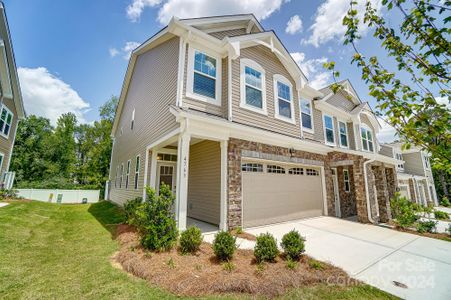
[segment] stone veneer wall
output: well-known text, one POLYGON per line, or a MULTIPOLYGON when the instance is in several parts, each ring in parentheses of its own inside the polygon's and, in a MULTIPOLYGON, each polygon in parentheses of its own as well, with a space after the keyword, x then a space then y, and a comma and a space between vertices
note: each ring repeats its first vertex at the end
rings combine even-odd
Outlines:
MULTIPOLYGON (((290 153, 290 149, 282 147, 238 139, 231 138, 228 143, 228 199, 227 203, 228 227, 232 229, 242 225, 242 193, 241 164, 242 152, 245 151, 259 155, 272 156, 280 158, 287 158, 283 161, 297 161, 302 160, 316 162, 323 162, 327 197, 327 211, 329 216, 336 216, 335 208, 332 175, 331 167, 336 167, 338 174, 338 181, 341 203, 341 209, 342 217, 352 216, 357 214, 359 222, 365 223, 369 222, 367 210, 363 164, 366 159, 362 156, 334 151, 324 155, 303 151, 295 150, 290 153), (344 192, 343 173, 344 167, 349 170, 351 190, 349 193, 344 192)), ((386 189, 381 194, 383 197, 380 203, 383 207, 383 219, 391 218, 390 210, 388 200, 390 196, 394 194, 396 187, 396 183, 388 184, 387 181, 396 180, 396 174, 392 171, 388 171, 380 163, 368 164, 369 189, 371 210, 373 218, 377 220, 377 206, 374 187, 377 183, 386 189), (380 183, 376 179, 384 178, 380 183), (379 169, 372 169, 374 165, 379 169)))
POLYGON ((353 165, 348 165, 350 166, 337 167, 337 176, 339 191, 340 202, 341 218, 345 218, 357 215, 357 208, 355 200, 355 191, 353 171, 353 165), (348 170, 349 173, 350 191, 345 191, 344 174, 344 170, 348 170))

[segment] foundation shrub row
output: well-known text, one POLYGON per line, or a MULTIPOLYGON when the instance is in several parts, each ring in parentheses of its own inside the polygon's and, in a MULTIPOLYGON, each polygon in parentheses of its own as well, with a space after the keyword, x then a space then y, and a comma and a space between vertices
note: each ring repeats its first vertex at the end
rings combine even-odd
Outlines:
MULTIPOLYGON (((157 252, 170 250, 177 245, 177 240, 179 243, 179 249, 181 254, 195 254, 199 249, 203 240, 202 234, 200 229, 194 226, 182 232, 179 239, 179 233, 177 229, 173 208, 175 197, 172 193, 169 186, 162 184, 158 196, 154 189, 147 188, 145 201, 140 197, 130 200, 125 203, 124 208, 127 223, 135 227, 139 233, 141 245, 146 249, 157 252)), ((212 246, 214 254, 218 260, 224 262, 224 269, 229 271, 233 270, 233 265, 231 261, 237 248, 237 238, 227 231, 220 231, 215 236, 212 246)), ((304 244, 305 240, 297 231, 293 230, 283 236, 280 246, 283 250, 283 255, 287 262, 287 267, 291 269, 296 267, 296 261, 300 258, 304 251, 304 244)), ((256 244, 254 250, 255 259, 257 263, 274 262, 279 255, 279 251, 276 239, 269 233, 259 235, 256 239, 256 244)))

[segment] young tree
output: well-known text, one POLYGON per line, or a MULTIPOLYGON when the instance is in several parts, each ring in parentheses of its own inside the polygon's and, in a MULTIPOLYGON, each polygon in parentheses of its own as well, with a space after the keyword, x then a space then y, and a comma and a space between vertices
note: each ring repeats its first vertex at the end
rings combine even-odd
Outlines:
MULTIPOLYGON (((344 39, 344 44, 352 47, 355 53, 352 60, 361 71, 361 77, 368 85, 371 96, 375 97, 378 102, 378 110, 386 115, 386 121, 395 128, 400 136, 405 142, 405 147, 409 148, 411 143, 433 154, 433 164, 435 168, 451 173, 451 117, 449 109, 444 105, 437 102, 436 97, 445 97, 449 102, 451 98, 450 81, 451 75, 449 71, 451 51, 451 43, 448 38, 451 30, 447 24, 451 21, 450 12, 451 1, 413 0, 382 0, 382 5, 386 8, 387 14, 396 9, 403 18, 399 26, 393 26, 386 19, 388 15, 384 17, 379 15, 368 0, 364 14, 363 23, 359 23, 358 14, 355 8, 357 2, 352 0, 347 15, 343 18, 343 23, 347 28, 344 39), (367 26, 373 30, 373 37, 378 40, 389 58, 393 58, 398 72, 386 68, 376 56, 368 57, 358 49, 359 31, 359 24, 367 26)), ((339 72, 335 70, 335 65, 333 61, 324 66, 333 72, 334 79, 339 76, 339 72)), ((341 88, 337 83, 331 86, 335 92, 341 88)))

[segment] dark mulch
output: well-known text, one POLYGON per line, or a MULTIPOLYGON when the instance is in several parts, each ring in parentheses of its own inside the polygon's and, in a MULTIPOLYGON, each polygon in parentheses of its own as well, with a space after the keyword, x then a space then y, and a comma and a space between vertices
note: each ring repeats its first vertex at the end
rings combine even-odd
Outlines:
POLYGON ((235 268, 231 271, 225 271, 223 263, 216 260, 210 244, 203 243, 196 255, 182 255, 175 249, 167 252, 155 253, 144 250, 139 244, 138 235, 133 229, 125 225, 118 227, 117 238, 120 244, 120 249, 112 260, 119 262, 125 271, 170 291, 176 295, 191 296, 214 295, 228 293, 236 294, 241 293, 267 297, 276 297, 284 294, 288 289, 325 283, 345 282, 356 285, 361 284, 352 279, 343 270, 322 262, 323 269, 319 270, 311 267, 309 263, 311 259, 307 256, 303 256, 294 270, 288 269, 282 257, 278 257, 274 263, 267 263, 260 267, 256 264, 252 250, 237 250, 232 261, 235 268))

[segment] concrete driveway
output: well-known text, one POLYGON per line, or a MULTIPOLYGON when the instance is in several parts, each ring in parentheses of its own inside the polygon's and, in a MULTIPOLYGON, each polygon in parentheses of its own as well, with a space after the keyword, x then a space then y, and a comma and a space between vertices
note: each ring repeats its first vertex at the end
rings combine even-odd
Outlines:
MULTIPOLYGON (((451 243, 443 241, 395 231, 390 229, 377 226, 358 223, 330 217, 321 217, 247 229, 245 231, 255 235, 268 232, 274 235, 279 244, 283 235, 293 229, 298 230, 306 239, 306 253, 316 259, 329 262, 347 271, 351 276, 402 298, 411 299, 451 299, 451 243), (400 286, 396 286, 394 282, 398 282, 400 286)), ((253 249, 254 242, 239 239, 240 248, 253 249)))

